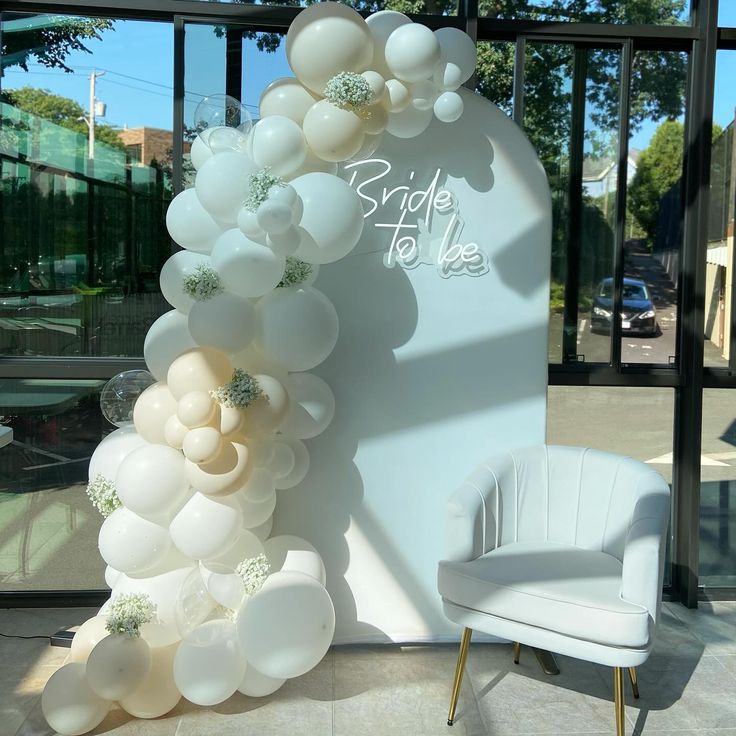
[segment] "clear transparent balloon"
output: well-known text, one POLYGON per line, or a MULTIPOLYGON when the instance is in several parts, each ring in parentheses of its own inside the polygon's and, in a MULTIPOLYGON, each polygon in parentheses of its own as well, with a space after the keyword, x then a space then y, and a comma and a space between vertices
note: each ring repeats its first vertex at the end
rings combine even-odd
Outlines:
POLYGON ((195 130, 199 133, 208 128, 222 127, 236 128, 246 135, 253 126, 252 118, 245 105, 235 98, 224 94, 214 94, 203 98, 196 107, 194 114, 194 122, 195 130))
POLYGON ((207 590, 206 585, 198 568, 194 568, 182 584, 178 594, 175 608, 176 624, 181 637, 184 638, 188 635, 198 626, 205 621, 216 606, 216 603, 207 590))
POLYGON ((118 374, 109 380, 102 389, 100 397, 100 406, 103 416, 112 424, 121 427, 133 424, 133 409, 136 401, 143 391, 157 381, 147 370, 130 370, 118 374))

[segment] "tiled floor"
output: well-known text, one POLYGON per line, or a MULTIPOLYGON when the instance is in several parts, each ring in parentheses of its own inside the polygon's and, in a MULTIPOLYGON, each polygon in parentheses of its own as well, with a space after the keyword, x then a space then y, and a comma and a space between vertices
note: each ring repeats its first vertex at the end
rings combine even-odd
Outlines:
MULTIPOLYGON (((393 736, 445 736, 614 733, 611 670, 559 656, 561 674, 554 678, 543 675, 531 651, 523 648, 520 666, 513 665, 510 645, 472 645, 456 725, 450 730, 444 723, 457 650, 455 646, 375 647, 340 647, 333 649, 315 670, 286 684, 277 694, 260 700, 238 695, 215 708, 199 708, 183 700, 171 714, 155 721, 138 721, 115 709, 94 733, 126 736, 245 736, 249 734, 295 736, 393 736)), ((641 699, 633 702, 628 689, 628 734, 655 733, 659 736, 736 736, 736 603, 714 603, 693 611, 665 603, 659 638, 651 659, 639 672, 641 699)), ((42 640, 0 639, 0 736, 50 736, 40 711, 39 695, 45 681, 62 662, 68 650, 51 648, 42 640)), ((0 632, 7 634, 45 634, 77 624, 95 612, 82 609, 20 611, 0 611, 0 632)))

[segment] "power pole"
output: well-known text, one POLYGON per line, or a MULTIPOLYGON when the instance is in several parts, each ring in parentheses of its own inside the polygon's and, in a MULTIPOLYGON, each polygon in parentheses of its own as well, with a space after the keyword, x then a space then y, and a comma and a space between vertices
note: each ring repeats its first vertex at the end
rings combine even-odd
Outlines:
POLYGON ((88 124, 88 160, 94 160, 95 136, 96 104, 95 94, 96 80, 105 74, 105 71, 99 72, 93 70, 89 77, 90 82, 89 93, 89 105, 87 122, 88 124))

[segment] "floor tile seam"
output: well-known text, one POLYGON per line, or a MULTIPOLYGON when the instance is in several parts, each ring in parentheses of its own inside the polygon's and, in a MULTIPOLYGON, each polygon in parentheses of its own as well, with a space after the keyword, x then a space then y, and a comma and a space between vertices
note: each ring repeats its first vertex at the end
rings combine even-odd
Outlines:
POLYGON ((711 656, 718 661, 721 665, 732 678, 736 680, 736 670, 730 670, 720 658, 726 656, 731 656, 736 658, 736 653, 733 654, 723 654, 703 655, 706 656, 711 656))
POLYGON ((40 692, 33 701, 31 706, 28 710, 27 714, 21 723, 13 736, 18 736, 26 724, 28 722, 36 707, 40 705, 41 695, 40 692))

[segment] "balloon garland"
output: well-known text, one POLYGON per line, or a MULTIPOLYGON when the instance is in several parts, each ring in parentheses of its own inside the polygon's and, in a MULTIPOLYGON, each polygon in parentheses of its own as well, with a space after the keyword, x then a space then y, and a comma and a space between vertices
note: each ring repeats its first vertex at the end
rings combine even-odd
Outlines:
POLYGON ((276 80, 261 94, 259 122, 254 126, 238 101, 220 95, 203 100, 196 112, 198 135, 190 150, 196 183, 173 199, 165 218, 172 239, 183 248, 164 264, 160 277, 162 293, 173 309, 154 322, 145 339, 144 356, 150 372, 132 371, 117 376, 102 390, 102 411, 118 428, 100 443, 90 461, 88 495, 105 519, 98 538, 112 596, 97 616, 84 623, 74 638, 70 660, 50 678, 43 693, 42 708, 49 725, 62 735, 84 734, 102 722, 113 701, 133 716, 152 719, 168 713, 183 696, 200 706, 220 703, 237 691, 260 698, 313 668, 327 652, 334 634, 335 616, 321 556, 307 540, 287 535, 271 536, 277 489, 296 487, 308 473, 309 457, 304 441, 324 431, 334 415, 335 399, 327 383, 309 372, 330 356, 338 337, 338 314, 328 298, 313 286, 320 267, 347 256, 361 238, 364 214, 358 195, 337 173, 339 163, 371 157, 385 133, 405 139, 422 134, 434 117, 449 124, 463 115, 463 100, 456 90, 473 74, 477 57, 474 41, 451 27, 433 32, 398 12, 380 11, 366 20, 345 4, 323 1, 300 12, 286 34, 286 55, 295 77, 276 80))

